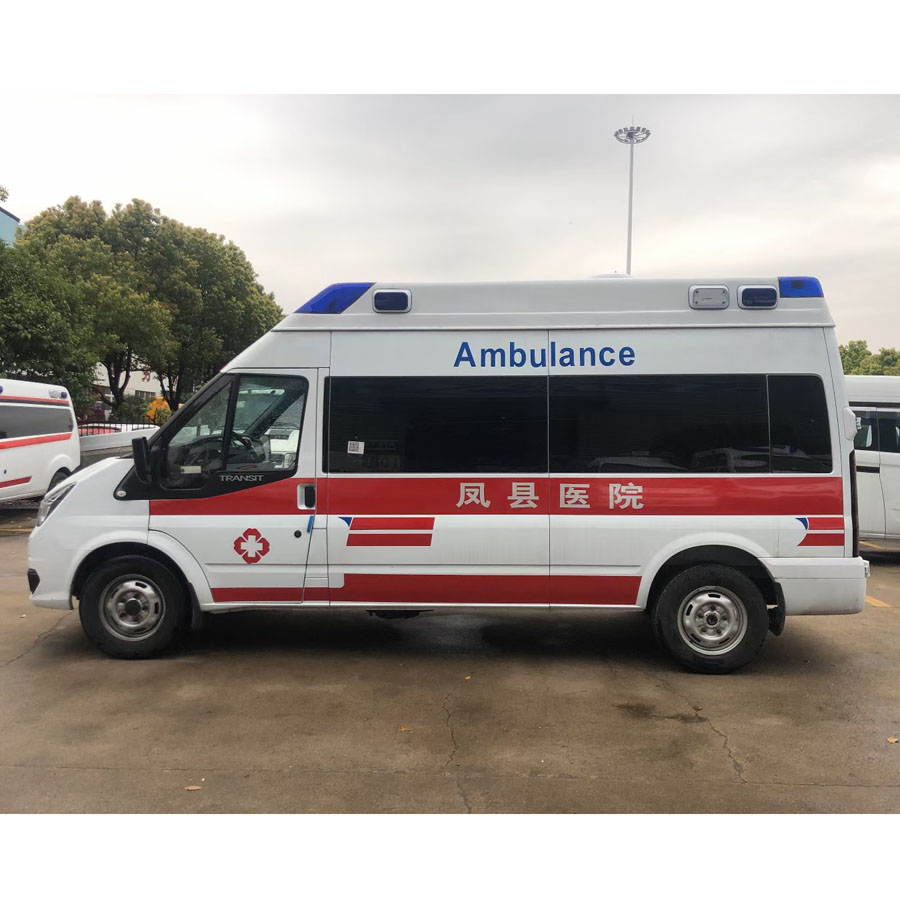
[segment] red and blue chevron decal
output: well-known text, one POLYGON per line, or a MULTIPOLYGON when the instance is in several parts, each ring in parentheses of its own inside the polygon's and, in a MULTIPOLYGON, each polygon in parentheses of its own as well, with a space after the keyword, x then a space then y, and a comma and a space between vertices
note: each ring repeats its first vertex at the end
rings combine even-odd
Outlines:
POLYGON ((843 546, 845 541, 844 532, 844 518, 837 516, 813 516, 809 517, 795 517, 804 527, 806 534, 798 546, 843 546))
POLYGON ((398 547, 431 546, 435 517, 358 517, 339 516, 341 520, 348 524, 347 546, 391 546, 398 547))

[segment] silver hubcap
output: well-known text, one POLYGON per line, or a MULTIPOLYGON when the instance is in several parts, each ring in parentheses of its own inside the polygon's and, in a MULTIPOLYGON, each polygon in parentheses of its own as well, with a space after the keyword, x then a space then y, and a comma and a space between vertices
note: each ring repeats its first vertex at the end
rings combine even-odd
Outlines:
POLYGON ((740 643, 747 631, 747 614, 743 602, 735 595, 720 587, 708 586, 693 592, 682 601, 678 613, 678 626, 681 637, 696 653, 711 656, 724 654, 740 643))
POLYGON ((113 581, 103 592, 100 605, 101 619, 104 625, 114 636, 127 640, 144 640, 157 630, 163 618, 165 610, 165 601, 162 593, 153 582, 143 576, 129 575, 113 581))

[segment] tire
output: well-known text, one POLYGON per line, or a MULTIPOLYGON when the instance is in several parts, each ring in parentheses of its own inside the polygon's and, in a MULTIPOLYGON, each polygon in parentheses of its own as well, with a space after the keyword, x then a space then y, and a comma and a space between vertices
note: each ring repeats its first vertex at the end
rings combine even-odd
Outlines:
POLYGON ((51 478, 47 491, 48 493, 55 487, 69 476, 70 472, 65 469, 59 469, 51 478))
POLYGON ((674 576, 664 587, 651 612, 653 630, 658 642, 683 664, 694 671, 709 674, 724 674, 735 670, 754 659, 761 649, 768 633, 768 614, 765 601, 758 587, 741 571, 722 565, 710 564, 691 567, 674 576))
POLYGON ((143 659, 156 655, 168 647, 185 619, 186 599, 183 587, 169 569, 157 561, 141 556, 121 556, 101 564, 85 581, 79 600, 79 615, 84 632, 99 649, 111 656, 122 659, 143 659))

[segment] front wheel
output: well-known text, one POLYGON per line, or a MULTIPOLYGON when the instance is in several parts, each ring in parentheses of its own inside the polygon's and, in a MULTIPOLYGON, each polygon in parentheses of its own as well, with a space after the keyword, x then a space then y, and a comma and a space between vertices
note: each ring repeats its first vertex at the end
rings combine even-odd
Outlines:
POLYGON ((765 601, 758 587, 744 573, 726 566, 710 564, 694 566, 675 575, 663 589, 651 612, 653 629, 658 641, 682 663, 697 672, 714 674, 731 672, 752 660, 763 646, 768 630, 768 614, 765 601))
POLYGON ((48 493, 65 479, 69 477, 70 473, 67 469, 60 469, 55 472, 49 483, 47 491, 48 493))
POLYGON ((170 570, 157 561, 142 556, 126 556, 113 559, 99 566, 86 580, 79 599, 79 613, 83 630, 98 648, 111 656, 124 659, 148 658, 164 650, 171 642, 183 620, 186 603, 184 589, 170 570))

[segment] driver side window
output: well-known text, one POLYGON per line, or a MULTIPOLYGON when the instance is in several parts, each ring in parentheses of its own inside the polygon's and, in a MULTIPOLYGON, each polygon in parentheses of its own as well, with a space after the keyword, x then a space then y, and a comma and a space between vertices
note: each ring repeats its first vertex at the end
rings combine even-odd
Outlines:
POLYGON ((201 489, 220 473, 257 473, 285 477, 295 472, 308 385, 307 379, 297 377, 257 375, 227 377, 220 389, 208 397, 179 425, 166 444, 162 461, 161 484, 165 489, 201 489))
POLYGON ((221 388, 198 407, 180 426, 170 438, 165 449, 161 477, 162 486, 171 489, 186 489, 202 487, 213 473, 222 470, 224 463, 224 437, 234 380, 229 379, 221 388))

